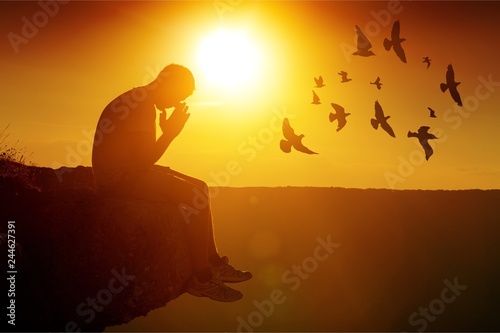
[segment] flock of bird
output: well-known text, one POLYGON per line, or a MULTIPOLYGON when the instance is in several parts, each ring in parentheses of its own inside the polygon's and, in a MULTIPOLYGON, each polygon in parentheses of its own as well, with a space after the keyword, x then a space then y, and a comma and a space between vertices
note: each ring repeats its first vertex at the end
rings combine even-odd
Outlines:
MULTIPOLYGON (((305 146, 302 142, 304 134, 297 135, 294 131, 290 124, 289 119, 284 118, 282 127, 284 139, 280 140, 280 147, 283 152, 290 153, 293 146, 297 151, 309 154, 318 154, 305 146)), ((390 39, 384 37, 383 46, 386 51, 394 50, 397 56, 403 63, 407 63, 405 52, 401 44, 407 39, 400 37, 400 23, 398 19, 393 25, 390 39)), ((407 135, 408 139, 414 137, 418 139, 420 144, 424 150, 427 161, 433 153, 433 150, 429 143, 430 139, 439 139, 434 135, 428 132, 430 128, 429 126, 422 126, 415 132, 408 131, 407 135)), ((457 87, 461 83, 455 81, 453 68, 451 64, 447 66, 446 78, 446 82, 440 84, 440 88, 443 93, 448 90, 453 100, 461 107, 462 103, 457 87)), ((392 137, 396 137, 394 132, 387 120, 391 117, 385 115, 381 105, 377 100, 374 105, 375 111, 375 116, 369 120, 376 131, 379 127, 392 137)), ((355 26, 357 37, 357 50, 352 54, 358 56, 367 57, 375 55, 371 49, 372 45, 361 29, 357 25, 355 26)), ((347 122, 347 117, 351 114, 346 112, 343 107, 335 103, 329 103, 335 112, 331 112, 329 115, 330 122, 337 121, 337 132, 343 129, 347 122)), ((314 77, 315 84, 315 88, 321 88, 325 86, 322 76, 314 77)), ((340 71, 341 83, 346 83, 352 80, 345 71, 340 71)), ((321 104, 320 98, 313 89, 312 104, 316 105, 321 104)), ((375 85, 379 91, 382 86, 380 77, 377 77, 375 81, 369 83, 375 85)), ((427 64, 427 70, 431 64, 431 59, 426 56, 422 62, 427 64)), ((436 118, 435 111, 429 107, 429 117, 436 118)))

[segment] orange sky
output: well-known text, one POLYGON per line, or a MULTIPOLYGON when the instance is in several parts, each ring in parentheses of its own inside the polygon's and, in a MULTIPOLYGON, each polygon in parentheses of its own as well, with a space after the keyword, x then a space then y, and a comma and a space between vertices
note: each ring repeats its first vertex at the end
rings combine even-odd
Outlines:
POLYGON ((8 125, 9 141, 21 141, 37 165, 50 167, 90 165, 90 143, 98 117, 106 104, 125 90, 149 82, 160 69, 172 62, 188 66, 195 74, 197 89, 189 99, 191 119, 159 163, 205 180, 212 185, 237 186, 330 186, 363 188, 428 189, 500 188, 499 126, 500 122, 500 72, 497 36, 500 2, 375 2, 223 1, 195 2, 71 2, 50 8, 52 16, 45 14, 37 2, 0 2, 2 29, 1 57, 2 89, 1 127, 8 125), (201 40, 220 27, 247 31, 263 58, 255 82, 242 89, 226 90, 209 85, 196 60, 201 40), (320 154, 308 155, 293 151, 288 155, 280 151, 281 123, 284 116, 288 117, 296 132, 306 134, 302 142, 320 154), (426 124, 441 139, 434 141, 435 152, 429 161, 421 161, 422 151, 417 140, 405 137, 408 130, 414 131, 426 124), (384 51, 382 44, 396 19, 400 20, 408 64, 402 63, 392 51, 384 51), (438 89, 451 62, 465 106, 457 108, 448 93, 444 94, 438 89), (351 56, 357 23, 370 38, 376 56, 368 58, 351 56), (375 100, 379 100, 396 134, 396 139, 370 126, 375 100), (328 120, 332 102, 342 105, 350 114, 346 127, 339 132, 328 120), (322 99, 322 105, 310 105, 313 77, 323 75, 326 86, 315 90, 322 99), (343 84, 337 73, 346 70, 353 81, 343 84), (370 84, 378 75, 384 84, 380 91, 370 84), (437 110, 437 119, 428 118, 427 106, 437 110), (24 27, 27 21, 38 23, 37 32, 24 27), (428 55, 433 61, 428 71, 422 61, 428 55), (18 44, 11 38, 24 34, 28 37, 18 44))

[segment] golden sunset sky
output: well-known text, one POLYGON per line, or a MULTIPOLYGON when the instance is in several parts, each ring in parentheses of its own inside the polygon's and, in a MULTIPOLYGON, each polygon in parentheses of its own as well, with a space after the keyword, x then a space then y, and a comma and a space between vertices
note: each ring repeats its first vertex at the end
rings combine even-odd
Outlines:
POLYGON ((20 141, 36 165, 57 168, 61 166, 91 165, 91 143, 100 113, 109 102, 124 91, 150 82, 163 67, 171 63, 183 64, 194 72, 197 91, 186 100, 191 116, 184 130, 158 163, 207 181, 210 185, 233 186, 324 186, 365 188, 434 189, 500 188, 500 49, 498 42, 500 2, 360 1, 221 1, 198 1, 109 2, 91 1, 47 2, 45 8, 37 2, 1 2, 1 57, 0 124, 2 128, 8 125, 9 141, 20 141), (303 143, 318 154, 308 155, 294 151, 286 155, 280 149, 282 117, 288 117, 296 133, 305 135, 303 143), (390 36, 392 24, 399 19, 408 63, 401 62, 394 53, 383 48, 383 39, 390 36), (414 131, 425 124, 440 138, 433 142, 434 154, 427 162, 423 158, 423 151, 416 138, 407 138, 407 131, 414 131), (464 105, 460 108, 439 88, 449 64, 453 65, 464 105), (392 138, 380 129, 374 130, 370 124, 376 99, 380 102, 397 137, 392 138), (351 55, 355 48, 355 24, 370 38, 375 56, 365 58, 351 55), (329 121, 330 103, 337 103, 351 113, 344 128, 337 133, 337 124, 329 121), (326 87, 315 89, 313 77, 323 76, 326 87), (342 84, 337 72, 347 71, 352 81, 342 84), (311 105, 312 89, 320 96, 322 105, 311 105), (383 83, 381 91, 370 85, 378 75, 383 83), (433 60, 428 70, 422 60, 426 55, 433 60), (427 106, 436 110, 437 118, 430 118, 427 106))

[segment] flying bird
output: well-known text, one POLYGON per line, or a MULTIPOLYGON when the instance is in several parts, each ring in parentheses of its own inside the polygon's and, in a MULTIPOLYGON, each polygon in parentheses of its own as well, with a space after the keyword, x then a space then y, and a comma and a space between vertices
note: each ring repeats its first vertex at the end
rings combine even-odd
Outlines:
POLYGON ((457 89, 457 87, 460 83, 461 82, 456 82, 454 78, 454 71, 452 66, 451 64, 447 66, 446 79, 446 83, 442 83, 440 84, 440 88, 443 93, 448 89, 453 100, 460 106, 462 106, 462 103, 460 95, 457 89))
POLYGON ((311 104, 321 104, 319 96, 314 92, 314 90, 312 91, 313 95, 313 102, 312 100, 311 104))
POLYGON ((372 47, 372 45, 366 36, 359 27, 359 26, 355 25, 355 27, 357 35, 357 51, 353 53, 353 55, 357 55, 365 57, 370 57, 368 56, 376 55, 370 50, 372 47))
POLYGON ((389 116, 385 116, 382 108, 378 100, 375 103, 375 119, 371 118, 371 124, 374 129, 378 129, 379 124, 381 126, 380 127, 386 131, 390 136, 395 137, 394 131, 391 127, 387 122, 387 120, 391 117, 389 116))
POLYGON ((431 64, 431 60, 430 58, 426 56, 426 57, 423 58, 423 63, 426 63, 427 65, 427 70, 431 64))
POLYGON ((372 84, 376 85, 378 90, 380 90, 382 85, 384 85, 380 82, 380 78, 378 76, 377 78, 374 82, 370 82, 370 84, 372 84))
POLYGON ((341 83, 345 83, 350 81, 352 80, 351 78, 347 78, 348 73, 344 71, 341 71, 337 74, 341 76, 341 83))
POLYGON ((428 141, 430 139, 438 139, 434 134, 428 133, 428 131, 430 127, 426 126, 421 126, 418 130, 418 132, 410 132, 409 130, 407 135, 410 139, 410 137, 414 137, 418 138, 419 142, 422 146, 424 150, 426 160, 428 160, 433 153, 433 150, 428 141))
POLYGON ((384 38, 383 44, 386 51, 389 51, 392 47, 397 55, 403 63, 406 63, 406 56, 401 44, 407 39, 403 38, 400 38, 400 24, 399 20, 396 20, 393 25, 391 33, 391 40, 384 38))
POLYGON ((436 118, 435 112, 432 108, 428 107, 428 109, 430 112, 430 117, 432 118, 436 118))
POLYGON ((297 136, 294 131, 290 125, 288 118, 284 118, 282 128, 285 139, 280 140, 280 147, 282 151, 286 153, 290 153, 292 147, 301 152, 308 154, 318 154, 312 151, 306 147, 302 144, 302 138, 305 136, 302 134, 297 136))
POLYGON ((338 122, 337 132, 341 130, 346 124, 346 117, 350 115, 350 113, 346 113, 343 107, 337 104, 333 103, 331 103, 331 105, 334 109, 336 111, 335 113, 331 113, 329 114, 329 118, 330 122, 337 120, 338 122))
POLYGON ((325 86, 323 80, 322 76, 320 76, 317 78, 315 77, 314 79, 316 84, 316 88, 320 88, 324 86, 325 86))

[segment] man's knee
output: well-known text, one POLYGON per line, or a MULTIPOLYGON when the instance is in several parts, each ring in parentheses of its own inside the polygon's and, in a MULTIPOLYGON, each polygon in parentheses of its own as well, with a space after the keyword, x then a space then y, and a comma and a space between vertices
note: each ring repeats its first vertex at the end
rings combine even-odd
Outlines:
POLYGON ((208 188, 205 183, 200 181, 199 183, 189 182, 190 188, 188 192, 184 192, 181 200, 184 204, 193 208, 199 211, 205 210, 209 207, 210 203, 208 188))
POLYGON ((196 181, 194 183, 195 186, 205 194, 208 196, 209 190, 207 183, 202 180, 198 179, 196 179, 196 181))

